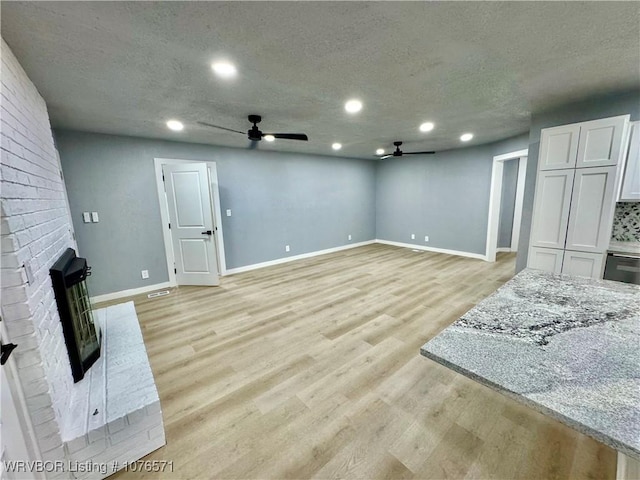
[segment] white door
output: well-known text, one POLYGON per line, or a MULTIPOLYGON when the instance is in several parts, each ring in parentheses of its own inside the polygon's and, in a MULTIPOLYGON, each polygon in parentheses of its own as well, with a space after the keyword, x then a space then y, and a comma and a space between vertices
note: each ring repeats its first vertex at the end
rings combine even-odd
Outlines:
POLYGON ((576 168, 618 165, 623 149, 623 137, 629 116, 625 115, 580 123, 580 136, 576 166, 576 168))
POLYGON ((632 122, 631 128, 628 153, 625 165, 624 177, 620 201, 640 201, 640 122, 632 122))
POLYGON ((542 171, 538 173, 534 203, 532 228, 530 240, 531 246, 550 248, 563 249, 565 245, 572 187, 575 169, 557 170, 542 171))
POLYGON ((613 218, 616 166, 604 167, 577 169, 575 174, 566 244, 566 249, 597 253, 602 253, 607 249, 610 238, 613 218))
POLYGON ((538 170, 552 170, 574 168, 575 166, 579 140, 580 128, 580 124, 573 124, 562 126, 542 129, 541 134, 540 149, 538 170))
POLYGON ((215 230, 213 223, 212 206, 207 167, 206 163, 186 163, 182 164, 163 164, 163 174, 166 190, 175 265, 176 278, 178 285, 219 285, 218 269, 214 238, 215 230))
POLYGON ((527 267, 553 273, 561 273, 563 261, 564 252, 563 250, 542 248, 531 247, 529 251, 527 267))
POLYGON ((579 252, 567 250, 564 254, 564 258, 562 268, 562 273, 575 276, 580 276, 595 279, 601 279, 602 277, 605 255, 602 253, 595 253, 579 252))

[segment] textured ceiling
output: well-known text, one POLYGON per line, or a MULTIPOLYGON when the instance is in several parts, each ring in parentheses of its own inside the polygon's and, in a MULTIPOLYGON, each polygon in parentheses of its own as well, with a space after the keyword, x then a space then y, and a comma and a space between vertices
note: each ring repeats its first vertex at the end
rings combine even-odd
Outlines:
POLYGON ((530 113, 602 93, 637 88, 640 83, 640 2, 101 2, 2 2, 2 34, 47 102, 54 127, 248 148, 247 137, 196 125, 199 120, 242 130, 248 129, 247 113, 262 114, 264 131, 308 133, 310 142, 281 141, 260 143, 259 149, 371 158, 377 147, 389 149, 393 140, 404 140, 404 150, 440 150, 460 147, 459 135, 469 131, 476 135, 470 144, 486 143, 528 131, 530 113), (210 63, 217 58, 231 59, 240 72, 234 81, 223 81, 211 74, 210 63), (359 115, 349 116, 343 109, 344 102, 355 96, 365 104, 359 115), (170 117, 184 121, 185 131, 170 132, 164 124, 170 117), (436 127, 430 134, 417 131, 423 121, 435 121, 436 127), (339 154, 330 150, 333 141, 344 145, 339 154))

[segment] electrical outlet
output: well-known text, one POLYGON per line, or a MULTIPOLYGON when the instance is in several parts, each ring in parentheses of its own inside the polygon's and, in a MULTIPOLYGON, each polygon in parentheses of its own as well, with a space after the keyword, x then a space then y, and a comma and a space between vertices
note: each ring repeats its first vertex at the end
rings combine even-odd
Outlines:
POLYGON ((83 212, 82 217, 83 215, 83 222, 86 223, 91 223, 91 216, 90 212, 83 212))
POLYGON ((99 219, 98 212, 91 212, 91 216, 92 222, 97 223, 99 222, 99 219))
POLYGON ((226 216, 228 217, 232 216, 232 212, 231 209, 227 209, 226 212, 226 216))
POLYGON ((290 247, 291 246, 287 245, 285 247, 285 252, 289 252, 290 251, 290 247))
POLYGON ((411 239, 414 240, 415 238, 415 234, 411 234, 411 239))
POLYGON ((349 241, 352 240, 352 235, 350 234, 349 233, 348 238, 349 241))
POLYGON ((143 270, 142 269, 141 274, 142 279, 148 279, 149 277, 149 271, 147 270, 143 270))
POLYGON ((425 236, 424 238, 425 242, 429 242, 429 236, 425 236))

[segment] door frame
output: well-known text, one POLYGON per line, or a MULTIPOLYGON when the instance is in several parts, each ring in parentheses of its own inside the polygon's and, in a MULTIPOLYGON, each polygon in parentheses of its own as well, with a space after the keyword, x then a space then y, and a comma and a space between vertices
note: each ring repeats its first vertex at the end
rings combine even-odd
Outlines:
MULTIPOLYGON (((3 396, 2 403, 3 418, 11 420, 11 427, 7 421, 0 421, 2 428, 0 432, 0 453, 3 457, 7 452, 4 448, 7 442, 1 438, 14 428, 19 428, 20 432, 12 438, 17 451, 13 452, 24 455, 24 458, 7 458, 7 460, 42 461, 42 454, 39 447, 36 433, 30 417, 25 395, 18 374, 18 368, 14 356, 10 356, 5 364, 0 367, 1 371, 0 375, 3 384, 0 388, 3 396)), ((44 473, 35 470, 26 474, 16 474, 16 478, 32 478, 38 480, 45 478, 44 473)), ((0 324, 0 337, 3 343, 10 343, 5 324, 3 320, 0 324)), ((0 468, 0 478, 5 478, 4 464, 0 468)), ((0 316, 6 317, 0 308, 0 316)))
POLYGON ((514 214, 510 251, 517 251, 522 217, 522 212, 527 163, 528 157, 528 149, 524 149, 499 155, 493 157, 491 185, 490 190, 486 246, 485 259, 490 262, 496 262, 497 243, 501 203, 503 179, 504 161, 519 159, 514 214))
POLYGON ((162 224, 163 238, 167 263, 167 270, 169 281, 169 286, 177 286, 176 275, 174 269, 175 260, 171 232, 169 228, 169 215, 167 202, 164 187, 162 166, 170 164, 201 163, 206 164, 209 174, 208 180, 210 193, 210 197, 212 201, 213 224, 215 232, 214 237, 220 277, 226 275, 226 265, 219 191, 219 186, 216 163, 209 161, 166 158, 154 158, 155 177, 162 224))

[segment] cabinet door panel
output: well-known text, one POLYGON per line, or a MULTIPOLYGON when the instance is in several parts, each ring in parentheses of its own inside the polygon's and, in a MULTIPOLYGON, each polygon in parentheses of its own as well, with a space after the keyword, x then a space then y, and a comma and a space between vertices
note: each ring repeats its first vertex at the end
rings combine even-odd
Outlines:
POLYGON ((640 201, 640 122, 633 122, 631 126, 631 130, 629 146, 626 163, 621 195, 620 201, 640 201))
POLYGON ((599 167, 597 168, 577 169, 575 174, 566 243, 566 249, 597 253, 604 252, 608 246, 613 217, 613 209, 616 167, 599 167))
POLYGON ((580 123, 580 134, 576 166, 578 168, 616 165, 619 163, 621 155, 623 151, 623 136, 629 116, 619 116, 587 122, 580 123))
POLYGON ((575 167, 580 129, 578 124, 542 129, 541 136, 539 162, 539 170, 552 170, 572 168, 575 167))
POLYGON ((605 253, 595 253, 579 252, 567 250, 564 254, 564 258, 562 266, 562 273, 575 276, 580 276, 595 279, 601 279, 604 261, 605 253))
POLYGON ((538 174, 536 186, 531 237, 531 245, 535 247, 542 247, 563 249, 565 245, 571 198, 571 192, 575 170, 565 170, 543 171, 538 174))
POLYGON ((542 248, 530 247, 527 265, 530 268, 553 273, 561 273, 563 261, 564 251, 562 250, 542 248))

